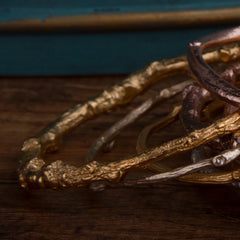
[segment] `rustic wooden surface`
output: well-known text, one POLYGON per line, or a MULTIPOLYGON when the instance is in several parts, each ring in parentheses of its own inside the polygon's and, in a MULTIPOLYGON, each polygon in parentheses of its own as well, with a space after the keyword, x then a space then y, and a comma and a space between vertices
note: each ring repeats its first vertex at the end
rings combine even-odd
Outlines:
MULTIPOLYGON (((166 182, 149 187, 107 189, 102 192, 93 192, 86 188, 61 191, 41 190, 28 191, 21 188, 17 180, 17 170, 21 144, 27 138, 35 134, 48 123, 56 118, 66 109, 80 102, 97 94, 104 88, 121 80, 122 76, 108 77, 42 78, 0 78, 0 85, 0 190, 0 239, 59 239, 94 239, 98 240, 117 239, 233 239, 239 239, 240 227, 240 190, 229 186, 206 186, 186 184, 174 182, 166 182)), ((47 160, 62 159, 78 165, 83 162, 88 148, 97 136, 112 123, 133 107, 129 106, 107 114, 80 127, 67 137, 59 153, 49 155, 47 160)), ((157 108, 121 133, 115 147, 112 152, 101 156, 99 160, 119 159, 135 153, 136 136, 143 126, 167 113, 173 104, 173 100, 165 104, 157 108)), ((151 144, 156 145, 162 142, 183 134, 182 126, 178 123, 151 137, 151 144)), ((134 101, 133 106, 142 101, 146 95, 150 95, 157 90, 154 88, 134 101)), ((185 158, 181 156, 176 160, 178 165, 182 163, 185 158)), ((157 86, 162 87, 164 83, 157 86)))

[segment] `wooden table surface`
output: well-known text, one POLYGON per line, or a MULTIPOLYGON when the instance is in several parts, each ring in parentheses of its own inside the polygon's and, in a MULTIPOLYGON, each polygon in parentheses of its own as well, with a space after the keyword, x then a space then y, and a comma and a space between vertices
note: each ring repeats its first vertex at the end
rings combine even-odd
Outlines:
MULTIPOLYGON (((42 190, 27 191, 19 186, 17 175, 18 160, 20 155, 20 149, 24 139, 34 135, 47 124, 55 119, 66 109, 99 93, 103 89, 121 80, 125 76, 106 76, 104 77, 33 78, 0 78, 0 85, 0 192, 0 239, 59 239, 92 239, 96 240, 127 239, 240 239, 240 190, 230 186, 208 186, 179 183, 175 181, 161 183, 156 185, 131 188, 109 188, 101 192, 94 192, 86 188, 66 190, 62 191, 42 190)), ((66 137, 60 152, 46 156, 48 160, 61 159, 77 164, 83 161, 89 147, 93 142, 103 131, 127 112, 161 87, 166 86, 165 81, 137 98, 132 105, 106 114, 81 126, 70 135, 66 137)), ((175 102, 171 100, 166 103, 157 107, 121 133, 112 152, 104 154, 99 157, 99 161, 117 160, 135 153, 136 138, 139 132, 145 125, 155 121, 169 111, 175 102)), ((155 146, 184 133, 180 123, 176 123, 162 131, 153 135, 151 139, 151 146, 155 146)), ((176 164, 180 165, 187 162, 186 156, 175 157, 176 164)), ((129 175, 134 176, 144 172, 138 171, 129 175)))

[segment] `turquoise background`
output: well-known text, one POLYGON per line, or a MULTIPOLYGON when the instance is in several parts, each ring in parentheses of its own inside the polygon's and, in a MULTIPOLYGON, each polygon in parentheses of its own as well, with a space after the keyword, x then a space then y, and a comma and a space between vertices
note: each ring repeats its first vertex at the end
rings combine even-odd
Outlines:
MULTIPOLYGON (((209 28, 197 28, 161 30, 98 32, 55 32, 51 33, 47 32, 0 33, 0 75, 71 75, 94 74, 108 74, 129 73, 141 68, 151 61, 160 60, 164 58, 171 58, 186 53, 187 47, 187 43, 199 37, 213 32, 223 28, 223 26, 217 26, 209 28)), ((159 1, 135 0, 129 1, 125 0, 117 1, 97 1, 57 0, 48 0, 41 1, 31 0, 19 1, 18 0, 0 1, 0 22, 5 22, 25 19, 30 18, 40 18, 43 22, 46 17, 63 16, 67 16, 79 14, 101 13, 112 12, 116 13, 123 12, 153 12, 166 11, 212 9, 239 6, 238 1, 183 1, 166 0, 159 1)))

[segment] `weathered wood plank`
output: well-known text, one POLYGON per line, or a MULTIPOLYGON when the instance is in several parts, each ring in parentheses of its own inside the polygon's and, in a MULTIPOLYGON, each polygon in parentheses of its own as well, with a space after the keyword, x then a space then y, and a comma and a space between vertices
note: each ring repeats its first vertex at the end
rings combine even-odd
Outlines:
MULTIPOLYGON (((153 187, 125 188, 107 189, 102 192, 95 193, 85 188, 62 191, 41 190, 27 191, 21 188, 18 183, 16 174, 17 162, 20 156, 19 150, 23 140, 33 135, 68 108, 97 94, 104 88, 122 79, 122 77, 102 77, 48 78, 2 78, 0 82, 0 193, 0 239, 65 239, 164 239, 202 239, 239 239, 240 207, 239 202, 240 190, 227 186, 203 186, 178 183, 174 182, 162 183, 153 187)), ((141 102, 145 97, 149 96, 159 88, 165 86, 167 82, 163 82, 135 100, 132 106, 114 111, 87 123, 75 130, 66 140, 58 153, 49 155, 48 160, 62 159, 78 165, 83 160, 89 146, 100 133, 134 106, 141 102)), ((111 160, 134 154, 137 133, 149 122, 166 113, 172 107, 173 101, 158 107, 134 124, 122 132, 112 153, 103 155, 98 159, 111 160)), ((184 133, 180 125, 176 124, 161 132, 154 135, 151 140, 151 145, 155 145, 184 133)), ((184 156, 180 156, 177 165, 185 160, 184 156)))
POLYGON ((115 189, 109 189, 103 192, 97 193, 92 193, 85 189, 69 190, 62 192, 57 192, 45 190, 36 191, 28 193, 21 189, 15 185, 0 185, 0 193, 2 197, 0 201, 1 209, 0 233, 1 239, 106 239, 209 239, 239 239, 239 217, 240 213, 239 202, 239 191, 219 186, 215 187, 211 186, 206 187, 168 184, 163 184, 159 187, 151 188, 115 189))

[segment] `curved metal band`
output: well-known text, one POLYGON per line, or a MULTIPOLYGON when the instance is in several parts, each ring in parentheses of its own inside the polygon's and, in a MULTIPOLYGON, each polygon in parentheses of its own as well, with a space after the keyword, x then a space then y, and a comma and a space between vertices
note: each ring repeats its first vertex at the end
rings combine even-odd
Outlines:
MULTIPOLYGON (((105 180, 112 182, 120 181, 121 177, 128 171, 133 168, 141 166, 145 166, 155 161, 157 161, 174 154, 192 149, 219 136, 227 134, 239 130, 240 116, 238 113, 218 121, 205 129, 194 132, 185 137, 171 141, 147 152, 128 159, 123 159, 117 162, 105 163, 99 163, 95 161, 78 167, 68 164, 60 160, 54 161, 48 164, 44 160, 44 156, 47 150, 56 149, 62 137, 81 124, 85 121, 111 109, 129 102, 142 91, 154 83, 166 77, 186 72, 188 70, 186 58, 182 57, 158 62, 151 63, 148 67, 139 72, 132 75, 126 79, 121 83, 117 84, 109 89, 104 91, 98 96, 93 99, 77 105, 71 109, 67 110, 61 117, 44 129, 36 136, 25 141, 22 151, 23 154, 20 160, 19 175, 20 184, 24 187, 41 187, 57 189, 72 187, 77 187, 84 186, 96 181, 105 180)), ((228 48, 221 48, 205 55, 207 61, 212 62, 221 61, 228 55, 228 62, 240 57, 240 48, 238 43, 236 46, 228 48)))
POLYGON ((235 42, 240 40, 240 27, 236 27, 225 31, 222 31, 212 35, 210 35, 199 40, 189 43, 188 60, 190 68, 196 77, 200 84, 213 93, 225 101, 234 105, 240 106, 240 90, 233 86, 227 82, 216 73, 205 61, 202 56, 202 51, 207 48, 221 45, 227 43, 235 42))
MULTIPOLYGON (((163 118, 158 121, 146 126, 147 127, 143 128, 141 132, 139 133, 136 146, 137 153, 140 154, 147 150, 148 149, 147 145, 147 141, 151 134, 152 133, 155 131, 157 131, 167 126, 177 120, 180 112, 182 108, 182 105, 178 105, 174 107, 174 108, 167 116, 163 118)), ((149 169, 154 172, 166 172, 171 170, 166 166, 159 162, 154 162, 148 166, 148 170, 149 169)))
MULTIPOLYGON (((226 171, 207 173, 197 173, 195 172, 202 169, 206 169, 206 167, 212 167, 211 161, 213 160, 208 159, 195 163, 191 164, 187 166, 175 169, 171 169, 157 162, 152 164, 148 167, 152 171, 159 173, 148 177, 130 181, 131 182, 126 182, 126 186, 130 186, 138 184, 148 184, 155 183, 173 178, 183 182, 195 183, 208 184, 216 184, 235 183, 238 179, 235 174, 240 170, 238 168, 234 171, 226 171)), ((144 128, 139 135, 137 145, 138 152, 140 153, 147 150, 147 140, 151 133, 158 128, 162 128, 164 125, 174 121, 179 112, 181 108, 180 106, 176 106, 172 112, 165 118, 144 128)), ((232 150, 234 153, 235 151, 239 152, 239 147, 238 149, 228 150, 224 152, 231 155, 232 150)), ((231 161, 235 160, 237 156, 234 155, 233 159, 227 157, 228 161, 232 159, 231 161)), ((223 154, 213 157, 216 159, 223 154)), ((222 167, 225 163, 221 165, 222 167)))
MULTIPOLYGON (((172 86, 168 88, 163 89, 157 93, 157 94, 152 97, 148 99, 139 106, 127 114, 125 117, 118 121, 114 124, 101 135, 91 146, 86 159, 88 163, 89 162, 93 161, 99 152, 103 150, 104 147, 108 147, 108 145, 112 145, 110 147, 114 145, 115 144, 112 144, 119 133, 126 127, 134 122, 141 116, 154 106, 155 104, 160 103, 160 102, 169 98, 173 97, 178 94, 188 85, 193 81, 188 80, 183 82, 182 82, 172 86)), ((112 150, 108 148, 107 150, 112 150)))
MULTIPOLYGON (((200 117, 204 106, 215 98, 209 91, 201 87, 197 84, 193 84, 185 88, 183 94, 183 105, 181 113, 180 118, 186 130, 189 132, 208 126, 209 124, 201 121, 200 117)), ((240 73, 240 62, 237 62, 226 68, 221 75, 222 78, 228 82, 234 85, 240 73)), ((215 139, 211 144, 214 149, 218 149, 222 151, 225 149, 231 147, 229 146, 230 140, 230 136, 225 136, 221 139, 215 139)), ((227 103, 224 110, 225 115, 231 114, 237 110, 237 108, 227 103)), ((239 145, 239 143, 236 144, 239 145)))
POLYGON ((213 100, 213 97, 209 91, 196 84, 197 83, 189 85, 187 88, 184 89, 182 96, 183 94, 183 107, 180 114, 180 118, 187 132, 191 132, 197 129, 200 129, 210 125, 205 122, 202 122, 200 119, 202 110, 205 105, 209 102, 213 100))

